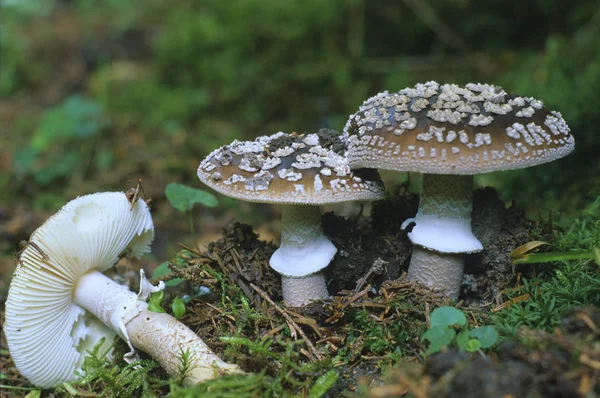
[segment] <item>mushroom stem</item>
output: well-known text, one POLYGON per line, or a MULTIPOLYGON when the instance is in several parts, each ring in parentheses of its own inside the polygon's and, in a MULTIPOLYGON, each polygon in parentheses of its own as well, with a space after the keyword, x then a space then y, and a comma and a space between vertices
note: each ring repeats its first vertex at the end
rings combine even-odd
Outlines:
POLYGON ((159 362, 171 377, 184 377, 183 382, 188 385, 197 384, 224 374, 243 373, 237 365, 224 362, 190 329, 170 315, 163 313, 157 313, 144 310, 127 324, 127 329, 133 345, 150 355, 159 362), (189 369, 185 375, 181 375, 182 367, 182 355, 186 351, 190 354, 189 369))
POLYGON ((294 205, 284 205, 282 211, 282 235, 280 248, 276 250, 270 260, 270 264, 273 269, 282 275, 282 287, 284 300, 288 305, 295 306, 305 305, 311 300, 323 299, 329 296, 325 282, 325 277, 320 271, 328 265, 335 254, 337 250, 328 238, 323 235, 320 210, 318 206, 294 205))
POLYGON ((405 228, 409 223, 414 221, 415 225, 408 236, 415 245, 408 273, 409 280, 417 281, 435 289, 441 290, 447 295, 453 298, 457 298, 459 293, 463 274, 464 262, 464 254, 482 250, 482 245, 471 231, 472 191, 473 177, 469 175, 446 175, 424 174, 419 209, 415 218, 406 220, 401 227, 405 228))
POLYGON ((304 277, 291 277, 282 275, 282 289, 284 301, 286 304, 292 307, 298 307, 308 304, 312 300, 323 299, 329 297, 324 274, 323 272, 317 272, 317 273, 304 277))
POLYGON ((408 280, 417 282, 437 291, 442 291, 445 295, 457 299, 459 294, 463 276, 464 262, 465 254, 460 254, 438 253, 419 246, 414 246, 411 258, 410 266, 408 272, 408 280))
POLYGON ((470 222, 472 209, 472 199, 473 175, 450 175, 424 174, 417 218, 420 215, 433 215, 445 219, 461 219, 470 222))
POLYGON ((218 357, 212 351, 193 331, 170 315, 150 312, 145 301, 140 300, 136 294, 97 271, 91 271, 80 278, 74 292, 74 302, 89 311, 114 331, 130 345, 147 353, 157 360, 171 377, 185 377, 184 382, 188 384, 198 383, 215 377, 220 374, 237 373, 242 373, 237 365, 227 364, 218 357), (186 350, 190 353, 189 370, 185 375, 181 375, 182 355, 186 350))

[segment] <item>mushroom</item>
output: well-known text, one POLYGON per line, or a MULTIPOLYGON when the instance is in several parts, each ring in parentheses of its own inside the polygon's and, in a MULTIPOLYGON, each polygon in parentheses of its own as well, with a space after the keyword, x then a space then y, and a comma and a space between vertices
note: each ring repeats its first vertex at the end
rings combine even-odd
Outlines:
POLYGON ((17 368, 30 382, 39 387, 48 388, 76 380, 88 351, 104 340, 102 350, 109 348, 117 335, 125 340, 132 351, 126 355, 126 360, 131 361, 135 354, 134 347, 147 352, 160 363, 171 376, 183 376, 188 384, 210 379, 220 373, 239 372, 237 366, 228 364, 219 359, 195 333, 170 315, 148 311, 146 301, 149 294, 164 288, 164 282, 155 288, 142 276, 138 295, 109 278, 102 273, 114 266, 121 256, 138 257, 149 251, 154 232, 151 215, 145 201, 136 200, 133 207, 123 192, 107 192, 83 196, 71 201, 33 233, 27 246, 21 254, 8 294, 4 328, 10 352, 17 368), (189 350, 191 369, 187 375, 180 375, 180 356, 184 350, 189 350))
POLYGON ((382 198, 384 191, 383 184, 375 170, 360 170, 350 171, 345 156, 345 137, 332 130, 322 129, 316 134, 286 134, 282 132, 269 136, 258 137, 255 141, 235 141, 214 151, 203 160, 198 170, 200 180, 218 192, 231 197, 251 202, 282 204, 282 234, 280 247, 271 257, 269 266, 282 275, 282 287, 284 302, 291 306, 302 306, 313 300, 329 297, 323 271, 338 250, 323 233, 319 205, 356 200, 373 200, 382 198))
POLYGON ((574 139, 560 113, 547 110, 539 100, 508 94, 498 86, 470 83, 463 87, 453 84, 440 85, 433 81, 393 93, 383 92, 367 100, 347 122, 344 132, 350 135, 348 142, 348 157, 351 168, 372 167, 382 169, 424 173, 419 209, 415 218, 404 221, 402 228, 414 225, 408 236, 415 245, 408 274, 409 279, 443 291, 450 297, 457 298, 462 280, 465 254, 482 251, 482 245, 471 231, 472 187, 474 174, 522 168, 549 162, 569 154, 574 148, 574 139))

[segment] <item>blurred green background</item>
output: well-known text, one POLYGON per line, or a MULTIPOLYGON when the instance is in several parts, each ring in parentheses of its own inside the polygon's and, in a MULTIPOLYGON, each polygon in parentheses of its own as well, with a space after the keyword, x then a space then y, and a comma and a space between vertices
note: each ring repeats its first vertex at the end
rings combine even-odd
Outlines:
MULTIPOLYGON (((425 81, 464 83, 478 81, 501 85, 506 91, 541 98, 550 109, 562 111, 576 138, 576 153, 551 164, 525 170, 480 176, 479 183, 497 185, 505 199, 514 199, 523 207, 576 213, 587 209, 600 192, 600 1, 584 0, 229 0, 3 0, 0 4, 0 241, 0 252, 14 250, 14 240, 28 234, 46 216, 77 195, 104 190, 127 190, 141 177, 148 194, 153 197, 158 220, 180 220, 185 230, 188 220, 164 203, 164 187, 171 181, 201 187, 195 173, 201 158, 222 144, 280 131, 314 131, 322 126, 339 129, 364 100, 382 90, 396 90, 425 81)), ((205 219, 220 211, 247 212, 246 220, 262 214, 220 197, 220 209, 196 209, 205 219)))

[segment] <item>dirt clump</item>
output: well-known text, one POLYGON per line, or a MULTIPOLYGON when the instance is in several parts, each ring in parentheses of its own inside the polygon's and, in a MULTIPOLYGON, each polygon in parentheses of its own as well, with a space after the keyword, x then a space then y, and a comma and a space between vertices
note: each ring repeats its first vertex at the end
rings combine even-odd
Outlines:
POLYGON ((531 240, 531 231, 523 210, 513 205, 507 208, 503 201, 499 199, 497 192, 494 188, 486 187, 475 191, 473 199, 472 228, 474 235, 481 241, 483 248, 482 252, 467 255, 465 262, 465 277, 461 297, 473 300, 494 300, 499 295, 500 291, 512 285, 515 275, 510 257, 510 253, 519 246, 531 240))
POLYGON ((325 270, 328 281, 328 285, 331 293, 335 293, 343 289, 354 289, 360 279, 372 270, 368 280, 377 288, 383 281, 396 279, 407 269, 412 249, 412 244, 409 240, 406 233, 400 230, 400 224, 406 218, 413 216, 416 212, 418 201, 417 196, 408 192, 403 185, 396 189, 395 194, 385 199, 373 203, 373 208, 370 214, 365 218, 347 219, 331 213, 323 214, 323 223, 324 233, 332 240, 338 251, 332 262, 325 270))
POLYGON ((275 300, 281 299, 280 276, 269 267, 269 258, 277 248, 274 244, 257 239, 259 235, 253 231, 252 227, 235 221, 223 230, 223 237, 208 245, 208 249, 202 252, 187 247, 193 257, 186 260, 186 266, 182 268, 172 265, 168 267, 173 271, 170 278, 182 278, 195 285, 208 287, 214 291, 220 291, 219 281, 215 279, 209 270, 214 270, 227 277, 230 283, 239 287, 244 293, 248 297, 257 304, 262 301, 249 285, 254 283, 260 286, 275 300))

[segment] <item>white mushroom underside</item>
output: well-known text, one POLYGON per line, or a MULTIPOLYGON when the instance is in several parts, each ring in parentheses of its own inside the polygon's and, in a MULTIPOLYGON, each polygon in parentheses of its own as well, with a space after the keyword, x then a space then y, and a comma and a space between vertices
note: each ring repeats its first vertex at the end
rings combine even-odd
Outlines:
POLYGON ((106 345, 111 344, 116 334, 72 301, 73 290, 79 278, 92 269, 105 270, 113 266, 124 251, 139 254, 146 252, 153 235, 152 221, 146 205, 143 201, 137 201, 132 212, 130 203, 122 192, 111 192, 84 196, 70 202, 32 234, 30 241, 41 249, 41 253, 32 245, 27 246, 20 257, 20 263, 12 280, 6 304, 6 320, 3 326, 11 355, 18 370, 34 384, 41 387, 52 387, 62 382, 76 380, 75 372, 80 370, 85 354, 103 337, 107 338, 106 345))

